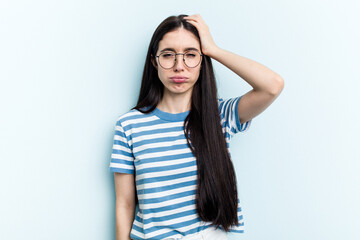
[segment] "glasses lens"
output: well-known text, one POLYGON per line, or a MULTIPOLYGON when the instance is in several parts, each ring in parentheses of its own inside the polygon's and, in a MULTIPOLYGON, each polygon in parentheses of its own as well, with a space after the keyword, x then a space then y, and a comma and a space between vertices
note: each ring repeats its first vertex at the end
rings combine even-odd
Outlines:
POLYGON ((165 52, 161 54, 160 54, 159 58, 159 62, 162 67, 165 68, 172 68, 174 66, 175 58, 175 53, 171 52, 165 52))
POLYGON ((186 65, 191 68, 196 67, 200 62, 201 58, 199 52, 195 51, 189 51, 187 52, 186 52, 184 56, 185 62, 186 65))
MULTIPOLYGON (((199 52, 195 51, 188 51, 184 53, 184 58, 186 66, 193 68, 197 66, 200 62, 201 60, 201 56, 199 52)), ((175 53, 173 52, 165 52, 159 55, 159 62, 162 67, 165 68, 171 68, 175 66, 175 53)))

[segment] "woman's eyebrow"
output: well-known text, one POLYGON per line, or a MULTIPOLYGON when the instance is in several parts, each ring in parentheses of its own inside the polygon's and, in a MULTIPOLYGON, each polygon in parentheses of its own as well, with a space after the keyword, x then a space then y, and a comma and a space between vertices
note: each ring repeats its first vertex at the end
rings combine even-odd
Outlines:
MULTIPOLYGON (((176 52, 175 49, 171 48, 170 48, 166 48, 162 50, 159 52, 170 51, 176 52)), ((189 47, 183 50, 187 51, 190 50, 195 50, 200 51, 196 48, 192 47, 189 47)))

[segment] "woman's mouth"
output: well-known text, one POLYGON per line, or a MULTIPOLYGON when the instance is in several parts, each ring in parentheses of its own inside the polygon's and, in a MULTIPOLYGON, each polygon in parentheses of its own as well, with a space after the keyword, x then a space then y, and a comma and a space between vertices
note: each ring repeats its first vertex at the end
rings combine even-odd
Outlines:
POLYGON ((187 81, 187 78, 183 77, 172 77, 171 80, 176 83, 182 83, 187 81))

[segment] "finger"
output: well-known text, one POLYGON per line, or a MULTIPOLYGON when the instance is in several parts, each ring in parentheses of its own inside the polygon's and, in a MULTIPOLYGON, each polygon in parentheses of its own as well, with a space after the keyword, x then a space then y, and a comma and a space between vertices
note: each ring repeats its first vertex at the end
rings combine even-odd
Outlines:
POLYGON ((185 16, 184 18, 198 19, 197 15, 191 15, 189 16, 185 16))
POLYGON ((191 14, 193 15, 184 16, 187 17, 196 17, 198 15, 196 14, 191 14))
POLYGON ((199 15, 201 14, 195 14, 190 16, 198 21, 202 21, 203 20, 201 16, 199 15))
POLYGON ((191 21, 192 22, 196 22, 197 24, 197 20, 189 18, 186 18, 188 19, 184 19, 189 22, 191 21))
POLYGON ((192 18, 188 18, 184 20, 194 22, 196 23, 200 23, 200 21, 196 19, 192 18))
POLYGON ((195 24, 205 25, 205 22, 197 19, 192 19, 189 18, 185 19, 185 20, 191 23, 197 23, 195 24))
POLYGON ((198 26, 199 23, 193 20, 186 20, 187 22, 195 26, 195 27, 198 26))
POLYGON ((195 21, 196 19, 193 17, 184 17, 185 20, 191 20, 195 21))

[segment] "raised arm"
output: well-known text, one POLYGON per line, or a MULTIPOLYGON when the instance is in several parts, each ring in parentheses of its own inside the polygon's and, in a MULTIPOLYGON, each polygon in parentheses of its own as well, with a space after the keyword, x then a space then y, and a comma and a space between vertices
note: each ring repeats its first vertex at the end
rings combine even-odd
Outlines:
POLYGON ((284 87, 284 81, 281 76, 263 65, 254 61, 231 52, 218 48, 211 52, 211 57, 220 62, 238 75, 254 88, 242 96, 238 104, 238 110, 240 122, 243 123, 255 117, 265 110, 279 95, 284 87))
POLYGON ((202 52, 206 55, 216 60, 226 66, 253 87, 253 89, 244 95, 240 100, 238 106, 238 110, 240 122, 243 123, 255 117, 267 108, 277 97, 281 92, 284 87, 284 81, 281 76, 263 65, 247 58, 238 55, 220 48, 214 42, 210 33, 209 28, 199 14, 195 14, 184 18, 196 27, 199 33, 202 47, 202 52))

